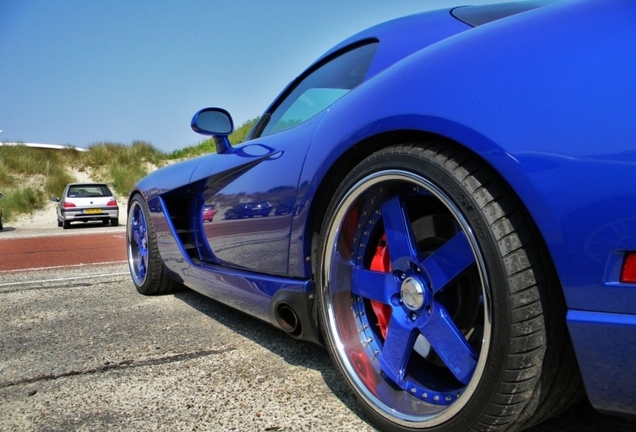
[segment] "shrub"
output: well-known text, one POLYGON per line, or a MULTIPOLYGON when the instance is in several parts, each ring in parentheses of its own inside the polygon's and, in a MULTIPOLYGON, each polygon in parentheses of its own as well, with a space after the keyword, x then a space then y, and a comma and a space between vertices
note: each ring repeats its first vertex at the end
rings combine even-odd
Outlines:
POLYGON ((46 201, 44 193, 40 190, 29 187, 17 188, 19 189, 8 190, 4 195, 4 197, 0 203, 4 213, 3 218, 8 221, 20 214, 31 213, 35 210, 43 207, 46 201))
POLYGON ((115 164, 109 166, 109 172, 110 182, 114 189, 116 194, 120 196, 127 196, 130 191, 137 182, 147 174, 147 172, 142 166, 136 165, 113 165, 115 164))

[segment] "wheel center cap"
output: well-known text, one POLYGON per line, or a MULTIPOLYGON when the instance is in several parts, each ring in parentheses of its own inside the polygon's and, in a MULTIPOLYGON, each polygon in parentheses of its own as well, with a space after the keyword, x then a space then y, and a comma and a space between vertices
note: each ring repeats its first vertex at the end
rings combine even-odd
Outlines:
POLYGON ((403 303, 409 310, 415 311, 420 309, 424 303, 425 299, 425 288, 421 281, 415 278, 409 277, 404 280, 401 286, 400 292, 403 303))

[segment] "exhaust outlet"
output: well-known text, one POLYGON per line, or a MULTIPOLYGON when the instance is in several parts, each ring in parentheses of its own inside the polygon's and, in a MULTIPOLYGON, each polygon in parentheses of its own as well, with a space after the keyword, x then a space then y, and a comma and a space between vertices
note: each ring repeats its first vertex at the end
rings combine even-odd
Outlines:
POLYGON ((280 327, 287 333, 293 336, 300 336, 302 329, 299 318, 296 312, 288 304, 282 304, 277 307, 276 319, 280 327))
MULTIPOLYGON (((321 345, 325 345, 318 327, 317 317, 315 313, 315 289, 313 281, 306 281, 303 286, 303 290, 287 288, 279 289, 274 295, 270 301, 268 309, 268 318, 270 323, 274 326, 284 331, 289 335, 297 339, 307 341, 321 345)), ((285 279, 285 283, 289 283, 289 279, 285 279)))

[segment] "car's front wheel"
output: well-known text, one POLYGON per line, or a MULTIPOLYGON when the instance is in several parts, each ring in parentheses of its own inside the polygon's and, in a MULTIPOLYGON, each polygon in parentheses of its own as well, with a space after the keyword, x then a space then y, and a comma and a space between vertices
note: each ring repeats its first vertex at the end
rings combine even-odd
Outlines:
POLYGON ((385 430, 414 431, 515 430, 556 412, 575 401, 579 391, 577 371, 566 336, 560 295, 548 263, 542 261, 541 247, 523 209, 499 178, 471 155, 432 143, 426 146, 394 146, 375 153, 356 166, 339 187, 327 211, 322 231, 317 273, 319 315, 329 353, 367 414, 385 430), (567 395, 560 393, 567 387, 556 380, 561 373, 568 376, 574 389, 567 395), (563 354, 563 363, 557 368, 559 354, 563 354), (545 288, 554 282, 552 294, 545 288))
POLYGON ((168 275, 159 254, 155 232, 146 202, 140 195, 134 195, 129 206, 126 238, 128 263, 132 278, 138 292, 147 295, 152 295, 172 293, 180 288, 180 284, 172 280, 168 275))

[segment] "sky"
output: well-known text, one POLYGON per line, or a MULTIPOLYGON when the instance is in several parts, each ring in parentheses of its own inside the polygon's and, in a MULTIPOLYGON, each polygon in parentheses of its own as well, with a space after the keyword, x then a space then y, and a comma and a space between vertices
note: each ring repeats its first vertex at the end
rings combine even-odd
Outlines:
POLYGON ((448 6, 491 3, 499 0, 279 0, 258 1, 238 0, 0 0, 0 141, 68 145, 84 147, 103 142, 130 144, 137 140, 145 141, 166 152, 198 144, 206 139, 189 129, 192 115, 202 107, 216 106, 228 109, 237 127, 261 114, 286 85, 322 54, 342 40, 368 27, 397 17, 448 6))

